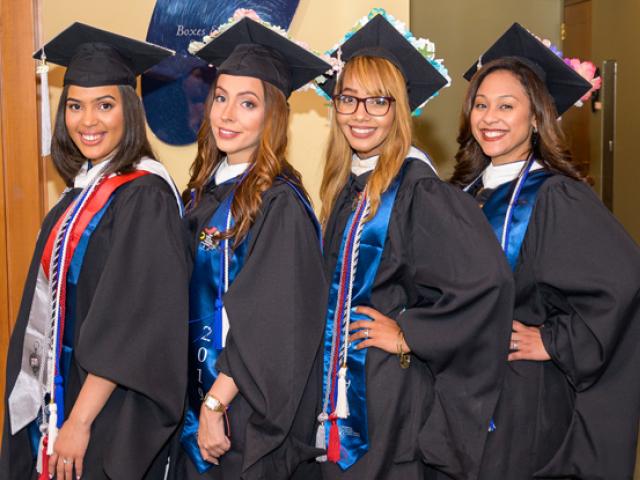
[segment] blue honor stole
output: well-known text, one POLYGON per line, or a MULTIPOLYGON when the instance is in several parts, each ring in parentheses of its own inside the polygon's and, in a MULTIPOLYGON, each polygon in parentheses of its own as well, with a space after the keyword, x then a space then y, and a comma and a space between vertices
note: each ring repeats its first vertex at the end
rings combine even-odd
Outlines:
POLYGON ((517 262, 535 204, 538 191, 546 179, 554 174, 544 170, 529 172, 534 161, 530 161, 523 169, 519 177, 515 180, 499 186, 492 194, 482 208, 504 251, 511 268, 515 270, 517 262))
POLYGON ((180 442, 195 465, 199 473, 204 473, 213 465, 202 458, 197 442, 200 408, 206 394, 216 380, 218 373, 215 368, 215 363, 224 346, 227 333, 223 316, 223 295, 244 265, 248 243, 247 238, 232 251, 229 247, 230 239, 217 239, 218 234, 231 228, 234 224, 231 212, 231 206, 235 192, 235 188, 216 209, 208 223, 199 234, 198 243, 190 286, 189 325, 189 358, 188 401, 183 429, 180 438, 180 442))
MULTIPOLYGON (((248 235, 234 250, 230 248, 231 239, 218 240, 217 233, 226 231, 234 225, 231 209, 235 187, 216 210, 207 225, 200 233, 190 286, 188 402, 180 442, 201 475, 214 465, 202 458, 197 442, 200 410, 204 398, 218 376, 215 363, 224 347, 227 333, 227 321, 224 317, 223 295, 244 266, 248 248, 249 240, 248 235)), ((320 227, 309 203, 295 185, 284 178, 277 177, 293 189, 297 196, 301 200, 314 223, 317 232, 320 236, 320 227)), ((224 182, 238 184, 246 177, 247 170, 243 176, 224 182)))
MULTIPOLYGON (((511 269, 515 270, 521 249, 531 217, 539 189, 547 178, 554 174, 544 170, 530 172, 535 161, 532 155, 525 164, 517 179, 499 186, 491 195, 482 207, 483 211, 489 222, 506 256, 511 269)), ((488 432, 494 432, 497 428, 494 419, 490 418, 488 432)), ((479 182, 479 177, 463 189, 467 191, 479 182)))
POLYGON ((323 371, 323 409, 318 418, 319 422, 315 446, 327 449, 327 456, 318 457, 318 461, 330 461, 338 464, 342 470, 346 470, 361 458, 368 450, 368 430, 365 368, 367 349, 356 350, 356 342, 348 344, 349 322, 362 320, 371 321, 369 317, 352 311, 351 306, 371 305, 371 293, 384 249, 391 213, 404 171, 404 165, 388 189, 381 196, 379 207, 374 217, 365 222, 369 209, 369 201, 366 188, 360 195, 356 208, 347 221, 329 293, 324 340, 323 371))

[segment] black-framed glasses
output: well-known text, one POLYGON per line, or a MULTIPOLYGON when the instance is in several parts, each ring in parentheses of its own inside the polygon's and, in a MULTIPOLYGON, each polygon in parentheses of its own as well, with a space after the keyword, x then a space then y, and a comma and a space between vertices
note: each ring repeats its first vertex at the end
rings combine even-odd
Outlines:
POLYGON ((364 103, 365 111, 372 116, 383 116, 387 114, 392 104, 396 100, 392 97, 384 96, 377 96, 361 98, 350 95, 339 94, 333 97, 333 102, 337 113, 344 114, 352 114, 356 112, 360 103, 364 103))

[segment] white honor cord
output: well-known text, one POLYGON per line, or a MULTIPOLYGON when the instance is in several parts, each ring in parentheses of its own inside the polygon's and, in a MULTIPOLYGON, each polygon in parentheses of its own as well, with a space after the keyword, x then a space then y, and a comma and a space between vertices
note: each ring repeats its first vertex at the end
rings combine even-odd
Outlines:
MULTIPOLYGON (((67 246, 71 232, 79 216, 71 217, 76 209, 74 202, 68 212, 56 236, 54 243, 54 250, 50 262, 49 274, 50 296, 52 297, 51 306, 51 322, 48 331, 49 336, 48 367, 48 376, 47 380, 48 386, 48 394, 53 395, 55 388, 55 364, 57 345, 56 340, 58 336, 59 328, 59 320, 56 312, 60 304, 61 292, 60 283, 66 280, 57 276, 64 272, 57 271, 55 267, 59 261, 63 266, 66 262, 67 246), (51 291, 54 281, 57 286, 54 297, 51 291), (59 235, 64 230, 64 237, 60 240, 59 235)), ((55 424, 57 423, 57 413, 54 401, 50 401, 49 410, 50 410, 48 426, 49 441, 47 447, 47 452, 49 455, 53 453, 53 445, 57 428, 55 424)), ((79 194, 78 201, 84 202, 77 207, 80 209, 90 196, 92 191, 100 181, 102 177, 98 177, 79 194)), ((43 422, 47 421, 43 417, 43 422)))
MULTIPOLYGON (((222 253, 223 257, 223 293, 227 292, 229 284, 229 238, 223 239, 223 249, 222 253)), ((226 311, 223 305, 222 310, 222 342, 223 348, 226 344, 226 339, 229 328, 229 323, 226 311)), ((231 206, 227 215, 226 226, 227 233, 231 227, 231 221, 232 219, 231 206)))
MULTIPOLYGON (((347 300, 347 308, 345 310, 345 327, 343 351, 341 357, 342 363, 346 363, 348 344, 348 329, 350 322, 350 316, 352 289, 356 270, 360 239, 364 224, 364 220, 368 215, 370 208, 368 197, 366 195, 366 200, 365 211, 361 217, 354 243, 354 252, 352 256, 351 269, 351 277, 349 280, 349 288, 347 300)), ((327 385, 323 400, 323 405, 322 412, 318 417, 320 422, 325 421, 328 414, 331 391, 331 376, 335 366, 335 356, 337 345, 336 339, 341 306, 336 304, 334 315, 334 324, 331 346, 330 363, 326 379, 327 385)), ((342 268, 346 267, 343 264, 342 268)))
MULTIPOLYGON (((355 279, 357 269, 361 236, 363 231, 364 224, 370 209, 370 204, 368 195, 364 195, 364 199, 365 203, 363 207, 364 211, 361 216, 358 223, 353 246, 353 252, 351 256, 351 274, 348 280, 348 290, 345 307, 344 319, 344 336, 342 358, 342 365, 346 365, 348 352, 349 342, 348 343, 350 322, 352 298, 353 286, 355 279)), ((337 312, 338 310, 337 305, 336 310, 337 312)))

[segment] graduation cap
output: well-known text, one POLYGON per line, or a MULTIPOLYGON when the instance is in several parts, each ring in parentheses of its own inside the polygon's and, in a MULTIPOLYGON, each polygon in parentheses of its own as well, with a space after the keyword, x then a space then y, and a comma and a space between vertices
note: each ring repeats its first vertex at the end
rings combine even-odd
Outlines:
POLYGON ((217 67, 218 74, 255 77, 271 84, 280 89, 288 98, 292 91, 301 87, 331 68, 329 64, 316 55, 277 32, 248 17, 244 17, 215 37, 194 54, 217 67))
POLYGON ((549 92, 554 100, 558 115, 561 115, 593 87, 590 83, 563 61, 552 49, 548 47, 518 23, 514 23, 480 58, 463 76, 469 81, 482 65, 499 58, 508 57, 515 57, 521 60, 533 70, 545 83, 549 92))
MULTIPOLYGON (((385 18, 384 14, 377 13, 362 27, 344 41, 337 49, 330 53, 332 57, 341 58, 344 62, 359 56, 380 57, 389 61, 399 69, 406 80, 409 99, 410 109, 414 111, 427 101, 440 89, 449 84, 449 79, 442 74, 433 64, 418 51, 414 45, 385 18)), ((337 74, 318 86, 331 98, 337 81, 337 74)))
POLYGON ((75 85, 83 87, 93 87, 107 85, 129 85, 136 88, 136 77, 166 58, 173 55, 174 51, 146 42, 140 41, 87 25, 79 22, 75 22, 51 40, 41 49, 34 53, 33 58, 39 60, 43 58, 50 62, 67 67, 64 79, 64 85, 75 85))

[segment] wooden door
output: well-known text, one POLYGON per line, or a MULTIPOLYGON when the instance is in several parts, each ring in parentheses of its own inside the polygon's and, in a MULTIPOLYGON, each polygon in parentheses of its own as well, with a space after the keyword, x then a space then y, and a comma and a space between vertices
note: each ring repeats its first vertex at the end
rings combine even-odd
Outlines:
MULTIPOLYGON (((565 0, 562 39, 562 49, 565 58, 579 58, 584 61, 592 58, 591 40, 592 36, 592 10, 591 0, 565 0)), ((587 102, 582 108, 571 108, 562 116, 562 127, 569 140, 571 150, 575 158, 582 162, 591 162, 591 137, 590 125, 592 114, 591 103, 587 102)), ((590 171, 593 177, 598 168, 592 164, 590 171)))
MULTIPOLYGON (((18 311, 22 290, 44 209, 44 203, 41 161, 38 151, 38 122, 35 65, 30 56, 35 49, 35 18, 33 0, 0 0, 0 398, 4 398, 6 352, 10 333, 18 311)), ((4 416, 4 402, 0 402, 0 429, 4 416)))

